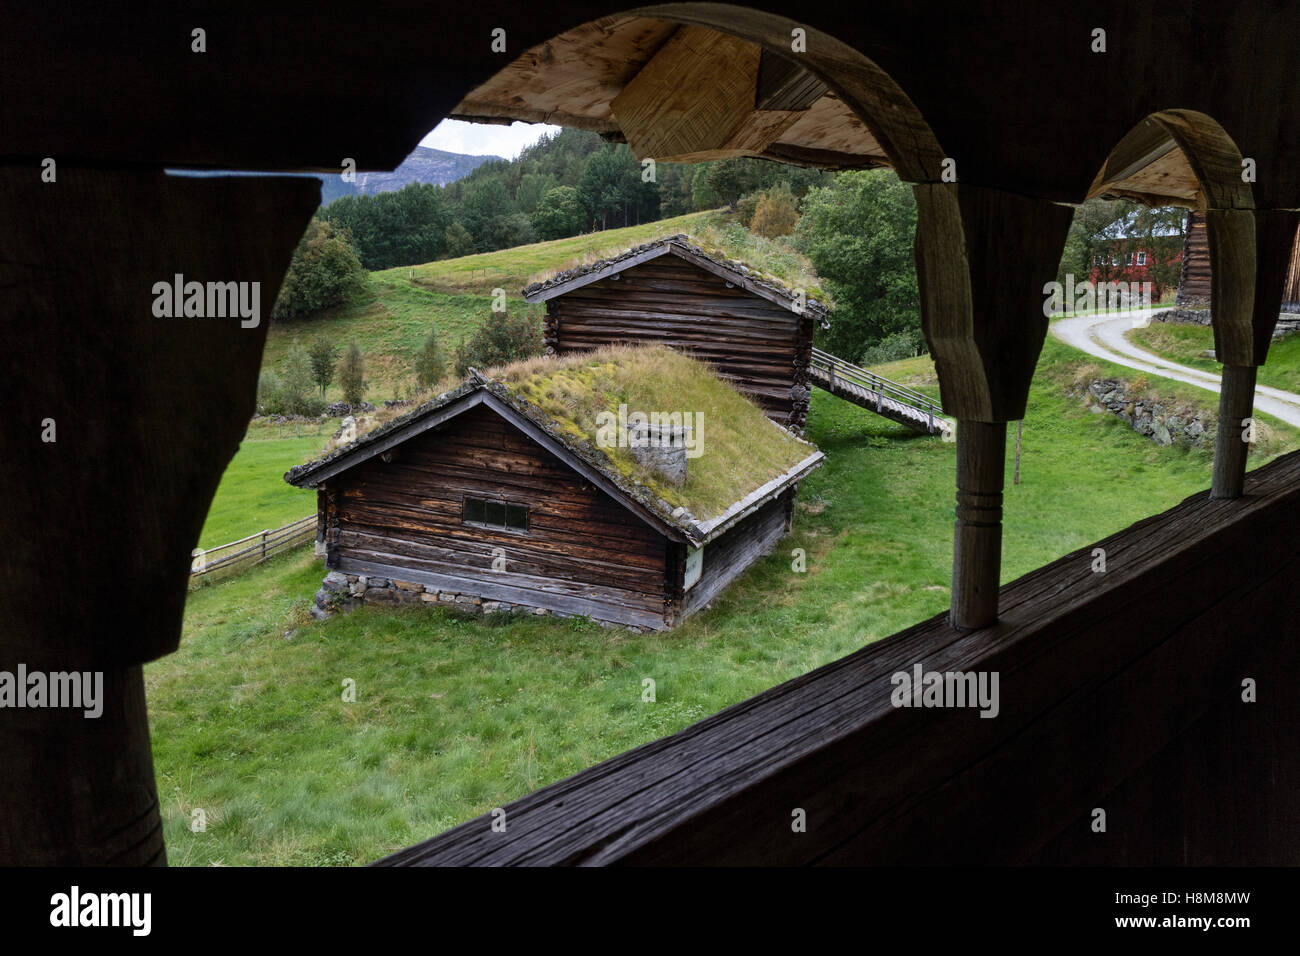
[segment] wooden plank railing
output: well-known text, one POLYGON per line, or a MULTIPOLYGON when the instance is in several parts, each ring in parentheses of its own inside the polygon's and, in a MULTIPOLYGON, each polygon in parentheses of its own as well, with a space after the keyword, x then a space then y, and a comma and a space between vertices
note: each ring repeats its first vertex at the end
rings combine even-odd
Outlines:
POLYGON ((932 433, 945 427, 942 407, 924 394, 871 372, 815 347, 812 351, 811 367, 814 373, 819 373, 833 389, 840 382, 874 394, 876 412, 884 412, 882 399, 887 399, 913 409, 925 417, 927 429, 932 433))
POLYGON ((241 539, 207 549, 195 549, 192 555, 190 583, 218 572, 237 573, 280 553, 300 546, 315 539, 317 515, 309 515, 276 529, 265 529, 241 539))

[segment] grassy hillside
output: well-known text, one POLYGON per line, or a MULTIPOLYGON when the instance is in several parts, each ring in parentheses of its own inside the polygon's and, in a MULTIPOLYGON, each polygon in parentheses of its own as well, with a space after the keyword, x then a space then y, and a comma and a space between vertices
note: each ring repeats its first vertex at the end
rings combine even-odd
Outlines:
POLYGON ((585 261, 592 261, 665 236, 693 231, 718 218, 720 214, 714 211, 706 211, 624 228, 607 230, 453 259, 441 260, 413 267, 403 267, 375 273, 376 277, 400 276, 414 281, 422 287, 443 292, 461 292, 489 296, 493 288, 502 287, 512 299, 517 298, 520 290, 538 275, 585 261))
POLYGON ((338 425, 332 423, 322 426, 319 436, 314 429, 299 430, 298 435, 279 439, 271 437, 254 439, 247 436, 224 473, 203 527, 197 547, 210 548, 237 540, 264 529, 274 529, 313 513, 316 507, 314 492, 290 486, 280 478, 289 468, 313 457, 338 425))
MULTIPOLYGON (((367 862, 645 741, 649 741, 945 609, 951 576, 955 445, 925 437, 815 390, 807 435, 828 455, 825 467, 802 482, 792 538, 752 568, 707 611, 666 635, 633 634, 574 621, 532 617, 503 624, 461 620, 435 609, 366 609, 320 624, 310 622, 307 609, 324 571, 307 549, 189 595, 180 651, 146 666, 154 755, 172 864, 342 864, 367 862), (190 832, 190 811, 199 806, 207 813, 207 832, 190 832), (656 679, 657 702, 641 703, 641 680, 656 679), (791 570, 792 549, 807 550, 807 573, 791 570), (356 703, 339 699, 346 678, 356 680, 356 703)), ((1092 414, 1063 388, 1086 369, 1083 356, 1049 338, 1034 384, 1025 421, 1020 485, 1010 484, 1014 439, 1008 442, 1003 578, 1004 582, 1182 500, 1209 485, 1211 453, 1159 447, 1113 416, 1092 414)), ((879 370, 935 395, 933 368, 923 358, 879 370)))
MULTIPOLYGON (((1212 327, 1163 323, 1153 323, 1146 327, 1132 330, 1127 335, 1133 343, 1165 358, 1190 367, 1221 374, 1221 365, 1214 359, 1205 357, 1204 353, 1215 348, 1212 327)), ((1300 392, 1300 334, 1291 334, 1271 343, 1266 364, 1258 370, 1257 383, 1293 392, 1300 392)))
MULTIPOLYGON (((728 228, 726 215, 718 211, 707 211, 631 227, 609 230, 487 253, 371 273, 368 293, 348 304, 299 321, 276 324, 269 329, 263 367, 276 368, 296 336, 306 346, 321 333, 342 348, 354 337, 366 355, 367 377, 372 386, 366 397, 373 403, 407 395, 411 382, 411 359, 435 323, 447 353, 469 335, 491 308, 493 289, 504 289, 510 310, 524 307, 520 292, 524 286, 551 273, 608 256, 667 235, 686 232, 712 252, 743 261, 788 284, 824 298, 808 262, 782 242, 755 237, 741 227, 728 228)), ((337 383, 326 392, 330 401, 342 399, 337 383)), ((545 309, 537 305, 534 310, 539 317, 545 309)))
MULTIPOLYGON (((493 289, 504 288, 510 309, 522 307, 521 289, 539 272, 559 269, 671 234, 696 229, 719 214, 705 211, 672 219, 410 267, 402 267, 371 273, 368 293, 354 301, 303 320, 272 325, 268 333, 262 366, 273 368, 281 362, 295 336, 306 346, 321 333, 343 348, 354 337, 366 354, 367 378, 372 386, 366 397, 375 404, 395 396, 399 388, 409 387, 412 358, 433 325, 437 326, 444 347, 448 352, 474 329, 491 308, 493 289)), ((342 400, 337 382, 326 393, 330 401, 342 400)))

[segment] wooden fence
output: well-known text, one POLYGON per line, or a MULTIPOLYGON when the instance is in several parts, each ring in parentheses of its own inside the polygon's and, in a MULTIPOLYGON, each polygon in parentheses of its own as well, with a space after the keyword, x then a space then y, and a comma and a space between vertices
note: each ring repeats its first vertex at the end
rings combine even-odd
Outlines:
POLYGON ((190 576, 191 585, 202 578, 219 573, 233 574, 241 572, 275 555, 315 540, 317 515, 312 514, 276 529, 265 529, 241 539, 208 549, 197 549, 193 552, 190 576))

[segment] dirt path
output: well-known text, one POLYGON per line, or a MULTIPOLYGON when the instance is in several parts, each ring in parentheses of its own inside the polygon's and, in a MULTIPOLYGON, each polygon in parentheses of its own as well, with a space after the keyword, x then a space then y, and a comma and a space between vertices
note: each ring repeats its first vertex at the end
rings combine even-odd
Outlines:
MULTIPOLYGON (((1050 326, 1050 333, 1067 344, 1113 363, 1199 387, 1215 393, 1219 391, 1220 375, 1177 364, 1139 347, 1127 340, 1123 335, 1150 315, 1149 311, 1101 313, 1060 320, 1050 326)), ((1258 386, 1255 397, 1255 409, 1300 428, 1300 395, 1266 386, 1258 386)))

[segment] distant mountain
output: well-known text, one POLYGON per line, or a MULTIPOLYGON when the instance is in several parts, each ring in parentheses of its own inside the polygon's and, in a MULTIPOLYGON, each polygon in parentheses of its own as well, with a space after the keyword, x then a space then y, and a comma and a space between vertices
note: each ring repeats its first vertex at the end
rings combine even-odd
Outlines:
POLYGON ((355 192, 368 195, 400 189, 412 182, 446 185, 467 176, 474 169, 490 160, 503 160, 500 156, 469 155, 418 146, 393 172, 358 172, 355 192))
POLYGON ((360 194, 371 195, 383 192, 399 190, 408 184, 416 182, 443 185, 459 180, 484 163, 501 157, 490 155, 469 155, 418 146, 393 172, 356 172, 356 182, 344 182, 339 174, 251 172, 188 170, 168 170, 169 174, 202 177, 237 175, 263 176, 274 175, 314 176, 322 182, 322 205, 327 205, 340 197, 360 194))

